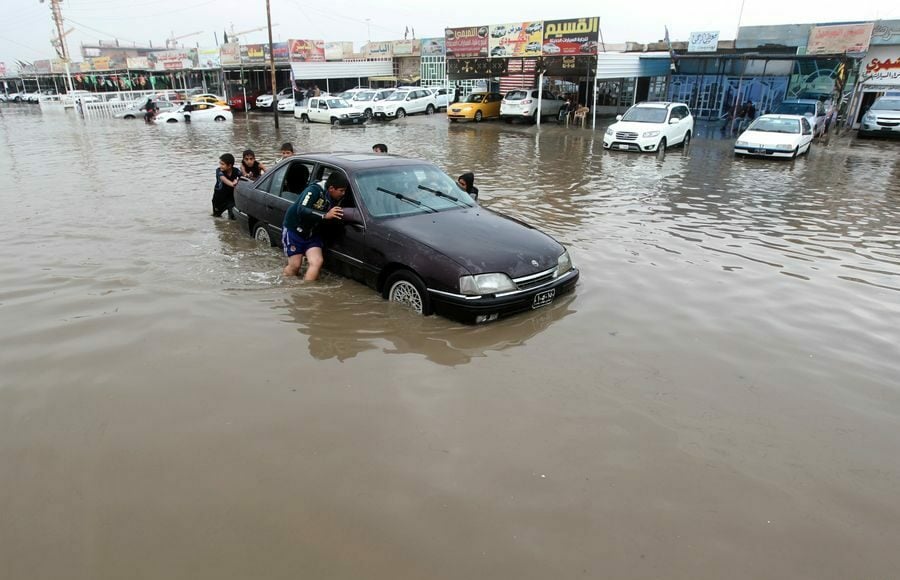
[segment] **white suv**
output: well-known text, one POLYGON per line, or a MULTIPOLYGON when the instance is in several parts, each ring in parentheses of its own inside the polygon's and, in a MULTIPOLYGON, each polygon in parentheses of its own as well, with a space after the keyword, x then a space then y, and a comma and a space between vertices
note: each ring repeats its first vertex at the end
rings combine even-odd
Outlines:
POLYGON ((679 144, 687 145, 690 141, 694 126, 694 119, 687 105, 683 103, 655 102, 643 102, 630 107, 624 115, 616 116, 617 121, 607 129, 603 139, 603 145, 605 149, 640 151, 655 151, 679 144))
MULTIPOLYGON (((256 100, 255 104, 256 108, 271 109, 273 105, 273 97, 271 93, 267 93, 259 96, 256 100)), ((281 89, 278 93, 278 100, 280 101, 284 99, 293 99, 293 92, 291 87, 281 89)))
MULTIPOLYGON (((536 121, 539 89, 522 89, 510 91, 501 102, 500 113, 500 118, 508 122, 516 118, 527 120, 536 121)), ((557 119, 561 108, 566 104, 563 99, 547 91, 543 91, 541 98, 541 117, 557 119)))
POLYGON ((437 108, 435 96, 431 90, 417 87, 399 87, 396 91, 383 101, 375 106, 374 113, 375 118, 402 118, 412 114, 421 113, 433 114, 437 108))

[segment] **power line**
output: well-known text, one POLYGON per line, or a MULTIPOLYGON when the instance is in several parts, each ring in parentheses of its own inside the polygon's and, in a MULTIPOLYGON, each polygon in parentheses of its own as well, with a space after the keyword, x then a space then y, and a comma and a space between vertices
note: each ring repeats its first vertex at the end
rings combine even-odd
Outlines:
POLYGON ((12 43, 32 51, 38 54, 47 55, 50 51, 45 49, 43 50, 27 45, 21 43, 15 40, 2 36, 0 36, 0 40, 4 40, 4 41, 12 43))
POLYGON ((89 26, 74 20, 75 19, 67 18, 68 21, 80 27, 113 39, 118 40, 123 40, 130 43, 134 44, 138 44, 138 42, 120 36, 111 34, 89 26))

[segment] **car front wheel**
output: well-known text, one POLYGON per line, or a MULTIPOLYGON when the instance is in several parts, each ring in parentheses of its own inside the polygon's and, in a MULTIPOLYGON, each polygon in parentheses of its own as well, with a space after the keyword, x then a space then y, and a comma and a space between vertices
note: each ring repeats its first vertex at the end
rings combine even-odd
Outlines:
POLYGON ((482 111, 478 110, 480 111, 476 111, 474 118, 475 122, 481 122, 483 118, 483 114, 482 111))
POLYGON ((270 234, 268 230, 264 224, 258 224, 254 226, 253 235, 254 239, 261 245, 268 247, 272 247, 274 245, 270 234))
POLYGON ((406 112, 405 110, 401 108, 402 109, 398 109, 396 113, 396 118, 400 119, 401 118, 405 118, 406 116, 406 112))
POLYGON ((435 110, 435 108, 433 105, 429 104, 426 109, 426 114, 430 115, 434 114, 435 110))
POLYGON ((662 138, 658 146, 657 151, 664 151, 667 147, 667 142, 666 137, 662 138))
POLYGON ((431 307, 428 295, 423 281, 414 273, 408 270, 400 270, 390 275, 385 284, 384 298, 408 307, 417 313, 426 316, 431 314, 431 307))

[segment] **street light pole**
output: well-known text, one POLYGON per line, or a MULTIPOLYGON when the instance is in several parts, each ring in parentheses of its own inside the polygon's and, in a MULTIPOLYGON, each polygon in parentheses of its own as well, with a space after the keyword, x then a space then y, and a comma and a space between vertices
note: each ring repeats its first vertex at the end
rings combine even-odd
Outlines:
POLYGON ((266 0, 267 23, 270 54, 270 65, 272 92, 273 98, 272 104, 275 122, 275 127, 279 129, 279 115, 277 103, 278 100, 277 95, 276 77, 274 53, 270 6, 270 0, 266 0))

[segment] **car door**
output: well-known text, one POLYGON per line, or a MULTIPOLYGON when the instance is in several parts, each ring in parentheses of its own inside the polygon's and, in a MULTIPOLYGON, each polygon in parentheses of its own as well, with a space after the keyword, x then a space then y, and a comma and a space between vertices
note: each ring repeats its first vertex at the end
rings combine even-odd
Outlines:
MULTIPOLYGON (((325 254, 329 268, 364 283, 375 274, 374 268, 366 263, 366 227, 364 213, 358 206, 352 181, 339 205, 347 212, 348 221, 331 220, 320 229, 325 246, 325 254)), ((319 164, 314 173, 317 182, 325 181, 331 173, 338 172, 347 177, 347 173, 337 167, 326 164, 319 164)))
POLYGON ((800 119, 801 125, 801 138, 799 146, 799 150, 800 152, 809 147, 814 136, 814 131, 812 126, 808 120, 804 117, 800 119))

